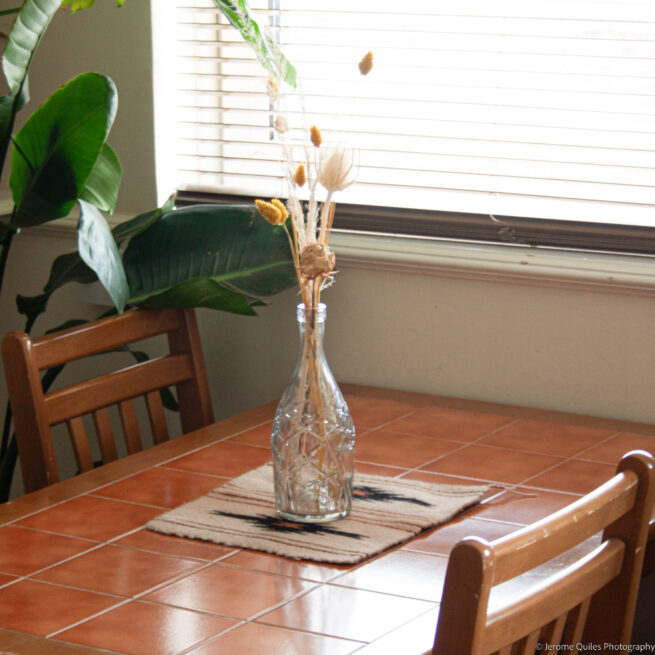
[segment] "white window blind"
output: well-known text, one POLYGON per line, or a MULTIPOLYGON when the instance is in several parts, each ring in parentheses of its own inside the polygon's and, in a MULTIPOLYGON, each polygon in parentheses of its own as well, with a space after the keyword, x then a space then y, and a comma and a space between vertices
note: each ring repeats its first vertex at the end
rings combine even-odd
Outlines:
MULTIPOLYGON (((655 226, 655 4, 650 0, 402 0, 252 0, 250 6, 260 25, 270 25, 286 56, 297 68, 304 113, 291 109, 292 128, 315 124, 357 148, 359 163, 358 182, 337 199, 351 203, 486 214, 655 226), (356 64, 368 49, 374 51, 375 67, 367 78, 360 76, 356 64)), ((265 90, 267 76, 248 48, 210 0, 153 1, 155 37, 157 164, 161 195, 179 188, 262 196, 283 195, 281 152, 271 125, 276 116, 265 90)))

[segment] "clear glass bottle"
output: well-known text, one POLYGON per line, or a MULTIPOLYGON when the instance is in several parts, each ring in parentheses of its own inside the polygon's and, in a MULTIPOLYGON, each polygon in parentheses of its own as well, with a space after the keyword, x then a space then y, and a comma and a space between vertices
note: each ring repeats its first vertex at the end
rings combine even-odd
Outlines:
POLYGON ((351 509, 354 460, 355 432, 348 407, 326 361, 323 348, 326 307, 322 302, 318 307, 306 309, 303 303, 297 306, 297 314, 301 344, 301 353, 292 378, 280 400, 272 427, 271 442, 273 454, 275 494, 278 514, 287 519, 303 522, 322 522, 334 520, 347 515, 351 509))

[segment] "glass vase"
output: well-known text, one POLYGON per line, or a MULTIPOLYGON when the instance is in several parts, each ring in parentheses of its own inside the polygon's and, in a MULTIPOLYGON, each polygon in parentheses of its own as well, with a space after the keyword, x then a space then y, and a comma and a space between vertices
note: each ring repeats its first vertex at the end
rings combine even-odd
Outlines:
POLYGON ((291 380, 280 400, 273 423, 271 441, 273 455, 275 495, 277 512, 282 517, 297 522, 326 522, 346 516, 351 509, 354 460, 355 432, 348 407, 326 361, 323 346, 326 306, 322 304, 306 309, 304 303, 297 306, 297 316, 301 345, 300 356, 291 380))

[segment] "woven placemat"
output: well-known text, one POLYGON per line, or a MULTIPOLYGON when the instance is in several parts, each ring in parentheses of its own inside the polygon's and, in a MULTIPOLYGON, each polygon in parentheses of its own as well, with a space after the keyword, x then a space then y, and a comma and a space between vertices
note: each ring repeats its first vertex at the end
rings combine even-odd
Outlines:
POLYGON ((447 521, 464 509, 480 501, 490 487, 482 485, 469 486, 438 484, 361 474, 355 475, 352 511, 348 517, 327 523, 318 524, 296 523, 277 517, 274 505, 272 464, 267 464, 236 478, 202 497, 163 514, 147 523, 147 528, 158 532, 273 553, 290 558, 351 565, 409 539, 426 529, 447 521))

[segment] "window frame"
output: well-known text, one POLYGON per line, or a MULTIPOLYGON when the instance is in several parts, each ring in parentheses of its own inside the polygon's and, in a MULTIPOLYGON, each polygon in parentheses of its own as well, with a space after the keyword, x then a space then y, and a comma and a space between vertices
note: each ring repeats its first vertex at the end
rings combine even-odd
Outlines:
MULTIPOLYGON (((352 204, 337 202, 333 229, 340 231, 421 237, 476 243, 552 248, 596 252, 639 255, 655 255, 655 227, 637 226, 591 222, 556 220, 476 214, 352 204)), ((176 205, 249 203, 254 201, 255 197, 225 193, 187 190, 176 191, 176 205)))

